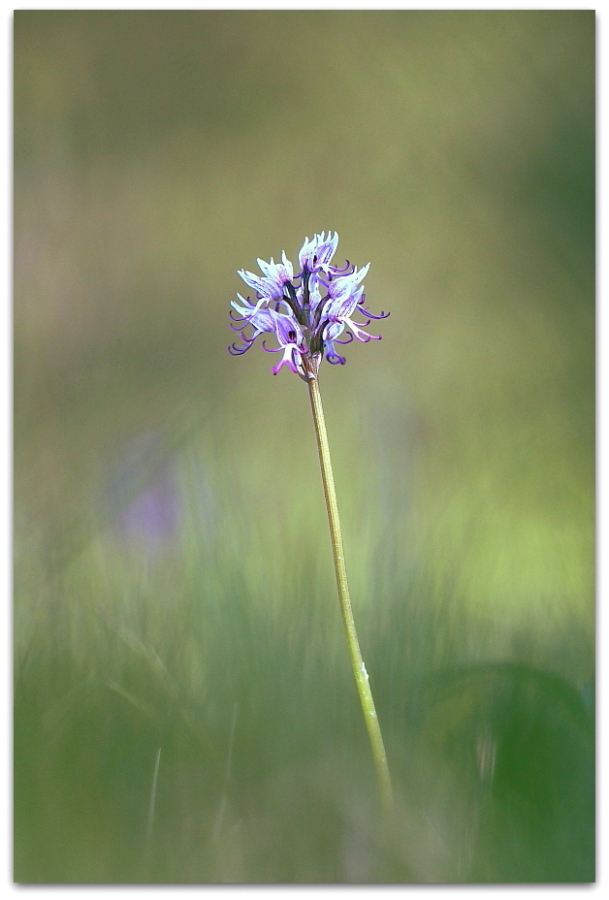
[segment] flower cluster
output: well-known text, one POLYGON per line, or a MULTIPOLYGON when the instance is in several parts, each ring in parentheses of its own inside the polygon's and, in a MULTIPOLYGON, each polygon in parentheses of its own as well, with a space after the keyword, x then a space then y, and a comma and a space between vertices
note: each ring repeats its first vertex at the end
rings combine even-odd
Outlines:
POLYGON ((284 351, 280 362, 271 369, 274 375, 284 365, 305 379, 315 374, 324 355, 331 364, 345 364, 345 359, 337 350, 335 344, 347 344, 355 338, 363 342, 381 338, 365 331, 371 320, 385 318, 389 313, 372 314, 366 307, 362 282, 368 272, 369 264, 359 270, 347 261, 342 268, 330 265, 338 244, 338 234, 323 232, 304 242, 299 254, 299 271, 295 276, 292 264, 283 252, 281 262, 258 260, 262 276, 243 270, 237 273, 254 292, 254 299, 237 294, 238 301, 232 301, 230 328, 239 332, 240 343, 233 343, 228 349, 232 355, 241 355, 247 351, 260 334, 271 333, 280 345, 269 349, 262 341, 263 349, 270 351, 284 351), (356 313, 366 318, 365 323, 354 322, 352 318, 356 313))

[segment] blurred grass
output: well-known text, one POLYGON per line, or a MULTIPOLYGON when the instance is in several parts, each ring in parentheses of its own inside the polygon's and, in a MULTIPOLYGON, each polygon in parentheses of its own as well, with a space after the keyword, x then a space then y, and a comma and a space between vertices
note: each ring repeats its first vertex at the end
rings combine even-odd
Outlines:
MULTIPOLYGON (((589 805, 570 832, 553 804, 528 798, 516 814, 498 792, 454 795, 450 763, 429 761, 442 740, 418 724, 428 701, 419 686, 435 673, 488 661, 534 666, 587 690, 594 677, 594 12, 243 12, 16 12, 14 18, 15 200, 14 403, 15 877, 18 881, 135 881, 590 880, 589 805), (391 309, 380 344, 349 347, 345 369, 324 368, 322 382, 356 616, 394 772, 404 840, 389 871, 374 842, 374 786, 340 631, 310 412, 302 383, 269 373, 269 358, 255 350, 242 360, 228 357, 227 305, 239 286, 235 271, 285 250, 293 259, 304 237, 324 228, 340 232, 339 255, 372 266, 365 285, 372 310, 391 309), (553 839, 530 844, 531 803, 546 813, 553 839), (153 771, 159 747, 158 793, 150 841, 145 843, 153 771), (486 845, 476 838, 476 821, 495 810, 486 845), (169 489, 177 518, 163 519, 169 489), (497 833, 515 850, 499 857, 497 833), (163 507, 149 530, 150 503, 163 507)), ((493 710, 507 707, 488 689, 473 692, 481 726, 468 715, 456 731, 463 754, 479 752, 479 726, 503 747, 493 710)), ((542 698, 516 691, 512 714, 549 704, 562 724, 561 741, 588 748, 575 719, 539 687, 542 698)), ((557 762, 554 787, 570 797, 557 762)), ((520 685, 518 668, 501 676, 520 685)))

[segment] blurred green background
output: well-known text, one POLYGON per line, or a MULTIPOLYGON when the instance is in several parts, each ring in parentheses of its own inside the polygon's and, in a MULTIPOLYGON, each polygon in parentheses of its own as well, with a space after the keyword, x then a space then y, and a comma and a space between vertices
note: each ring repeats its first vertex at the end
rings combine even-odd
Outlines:
POLYGON ((593 879, 594 495, 594 13, 590 11, 337 11, 61 12, 17 11, 14 16, 14 485, 15 880, 22 881, 566 881, 593 879), (370 309, 392 311, 379 325, 383 341, 348 346, 346 367, 323 366, 320 377, 332 450, 354 608, 395 783, 400 837, 393 861, 379 851, 373 773, 343 644, 307 389, 257 347, 241 359, 229 357, 228 303, 243 286, 235 272, 284 251, 295 261, 304 237, 325 229, 341 235, 336 261, 372 262, 365 289, 370 309))

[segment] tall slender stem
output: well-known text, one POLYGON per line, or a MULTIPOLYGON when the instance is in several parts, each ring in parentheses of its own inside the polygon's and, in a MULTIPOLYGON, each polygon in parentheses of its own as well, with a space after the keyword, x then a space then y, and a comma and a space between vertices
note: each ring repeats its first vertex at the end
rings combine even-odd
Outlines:
POLYGON ((383 740, 368 677, 361 653, 354 620, 349 592, 336 494, 324 416, 318 381, 312 363, 307 366, 308 385, 319 453, 324 491, 328 515, 339 600, 353 674, 357 689, 374 760, 385 819, 387 824, 391 823, 393 815, 393 793, 383 740))

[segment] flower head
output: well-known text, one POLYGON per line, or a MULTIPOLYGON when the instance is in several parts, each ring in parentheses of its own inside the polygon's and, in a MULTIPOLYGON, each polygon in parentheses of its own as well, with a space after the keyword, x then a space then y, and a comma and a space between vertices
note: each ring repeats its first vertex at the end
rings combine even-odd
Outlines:
POLYGON ((260 334, 267 332, 274 335, 279 346, 274 348, 262 347, 270 351, 284 351, 281 361, 270 370, 275 374, 285 365, 305 379, 315 374, 323 356, 332 364, 345 364, 345 357, 338 353, 334 345, 350 343, 354 338, 363 342, 381 338, 365 331, 372 319, 385 318, 389 313, 371 314, 364 304, 365 296, 362 282, 368 272, 369 264, 359 270, 347 261, 342 268, 330 264, 338 245, 338 234, 321 232, 310 240, 306 238, 299 253, 300 272, 295 276, 292 264, 283 251, 281 264, 258 259, 262 277, 243 269, 237 273, 254 292, 254 300, 237 294, 238 302, 232 300, 231 320, 230 327, 239 333, 239 340, 228 348, 231 354, 240 355, 246 352, 260 334), (352 317, 358 313, 367 321, 355 322, 352 317))

